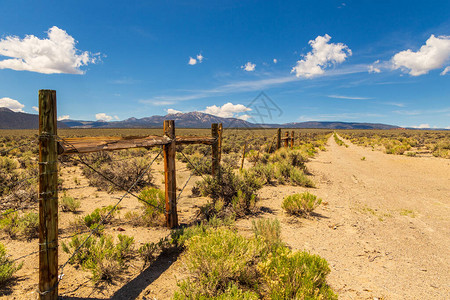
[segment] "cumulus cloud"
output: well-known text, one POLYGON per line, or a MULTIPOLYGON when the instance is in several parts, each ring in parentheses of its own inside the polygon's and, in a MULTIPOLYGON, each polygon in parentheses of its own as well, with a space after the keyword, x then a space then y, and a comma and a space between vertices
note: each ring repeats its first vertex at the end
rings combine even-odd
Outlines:
POLYGON ((33 35, 27 35, 22 39, 13 35, 0 40, 0 56, 10 57, 10 59, 5 59, 0 61, 0 69, 11 69, 19 71, 29 71, 47 74, 59 73, 78 74, 84 74, 80 67, 85 66, 98 60, 99 54, 93 54, 87 51, 83 52, 75 48, 76 42, 66 31, 54 26, 47 31, 48 38, 40 39, 33 35))
POLYGON ((32 109, 37 112, 39 111, 39 108, 35 106, 32 106, 32 109))
POLYGON ((22 108, 26 106, 22 104, 18 101, 7 97, 3 97, 5 98, 0 98, 0 107, 4 107, 9 109, 15 112, 23 112, 22 108))
POLYGON ((189 57, 189 59, 188 64, 191 65, 196 65, 198 63, 202 63, 202 62, 204 58, 202 55, 203 54, 199 54, 195 57, 197 58, 189 57))
POLYGON ((57 118, 58 121, 66 120, 70 119, 70 116, 68 115, 63 115, 57 118))
POLYGON ((98 120, 99 120, 108 122, 114 119, 118 120, 119 119, 118 116, 110 116, 105 113, 97 113, 95 116, 97 121, 98 120))
POLYGON ((181 113, 183 112, 173 109, 167 109, 167 114, 174 114, 181 113))
POLYGON ((238 116, 237 117, 237 118, 242 120, 246 121, 251 118, 251 116, 247 114, 242 115, 238 116))
POLYGON ((241 104, 233 104, 229 102, 221 106, 217 106, 215 105, 206 107, 206 109, 202 112, 206 113, 220 117, 229 118, 234 117, 238 117, 236 118, 242 117, 246 118, 245 115, 237 115, 240 113, 251 111, 251 109, 241 104))
POLYGON ((275 64, 279 61, 275 58, 273 60, 274 65, 275 64))
MULTIPOLYGON (((431 35, 424 45, 417 51, 415 52, 410 49, 398 53, 393 56, 391 60, 394 69, 401 69, 413 76, 417 76, 426 74, 431 70, 442 68, 450 58, 450 36, 437 36, 431 35)), ((445 75, 449 70, 445 69, 440 75, 445 75)))
POLYGON ((309 43, 313 50, 305 55, 303 60, 297 61, 295 68, 294 66, 290 73, 295 73, 297 77, 303 77, 310 78, 324 73, 324 69, 329 66, 344 62, 347 57, 352 55, 352 51, 344 43, 328 43, 331 38, 327 33, 323 36, 319 36, 314 40, 310 40, 309 43))
POLYGON ((256 64, 252 64, 251 62, 248 62, 244 65, 240 67, 246 71, 250 72, 255 70, 256 64))

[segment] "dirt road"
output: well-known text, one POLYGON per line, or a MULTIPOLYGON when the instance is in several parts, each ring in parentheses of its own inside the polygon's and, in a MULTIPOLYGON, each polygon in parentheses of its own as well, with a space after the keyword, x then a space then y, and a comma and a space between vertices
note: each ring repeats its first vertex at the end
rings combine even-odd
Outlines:
MULTIPOLYGON (((294 249, 304 249, 328 259, 331 269, 329 283, 342 299, 450 299, 450 160, 434 158, 396 156, 353 145, 347 141, 348 147, 338 146, 331 137, 326 152, 321 152, 308 165, 309 170, 313 173, 317 188, 311 189, 278 186, 265 188, 260 192, 263 199, 260 203, 268 212, 259 217, 278 217, 282 222, 283 240, 294 249), (286 195, 307 190, 323 198, 325 204, 317 209, 318 215, 309 220, 286 217, 280 208, 282 200, 286 195)), ((251 220, 243 220, 238 222, 240 229, 250 230, 251 220)))

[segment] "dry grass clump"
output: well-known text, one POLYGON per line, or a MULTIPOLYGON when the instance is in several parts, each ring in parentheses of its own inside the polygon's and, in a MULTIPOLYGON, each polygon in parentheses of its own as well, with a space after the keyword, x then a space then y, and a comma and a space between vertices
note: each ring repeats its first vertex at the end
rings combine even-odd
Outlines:
POLYGON ((309 215, 315 208, 321 204, 322 200, 316 196, 308 192, 303 193, 290 195, 284 198, 282 205, 282 207, 288 214, 295 215, 309 215))

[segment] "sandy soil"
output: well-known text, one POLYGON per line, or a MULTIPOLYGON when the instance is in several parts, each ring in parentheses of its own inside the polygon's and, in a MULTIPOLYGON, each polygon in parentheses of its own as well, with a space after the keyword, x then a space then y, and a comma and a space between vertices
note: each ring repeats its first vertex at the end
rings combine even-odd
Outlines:
MULTIPOLYGON (((250 218, 237 221, 237 227, 244 234, 250 234, 252 218, 278 218, 282 224, 282 238, 292 249, 303 250, 320 255, 329 261, 331 271, 328 282, 339 295, 339 299, 450 299, 450 193, 450 160, 428 157, 412 157, 388 155, 381 152, 353 145, 347 141, 348 147, 338 146, 331 137, 326 152, 321 152, 307 164, 318 187, 312 189, 288 186, 266 186, 260 192, 259 213, 250 218), (321 197, 324 202, 310 219, 295 218, 285 215, 281 208, 282 199, 287 195, 307 190, 321 197)), ((89 273, 78 270, 69 265, 64 272, 66 278, 61 282, 60 293, 64 299, 169 299, 176 288, 176 281, 185 278, 180 253, 169 253, 160 257, 150 266, 141 272, 141 265, 135 264, 116 285, 94 286, 89 280, 89 273)), ((21 278, 6 299, 34 299, 37 279, 36 256, 26 260, 24 267, 18 274, 21 278)), ((134 236, 138 245, 150 241, 156 241, 170 232, 166 229, 133 228, 117 221, 109 231, 113 234, 118 227, 125 228, 125 234, 134 236)), ((97 207, 109 205, 115 196, 88 187, 73 196, 84 197, 81 216, 97 207)), ((206 199, 190 197, 190 188, 197 178, 192 178, 179 203, 180 222, 188 223, 194 218, 199 205, 205 203, 206 199)), ((8 250, 13 249, 14 257, 28 253, 38 246, 33 240, 26 249, 21 242, 10 242, 7 246, 8 250)), ((123 201, 123 214, 138 207, 139 203, 130 197, 123 201)), ((179 187, 188 178, 188 172, 183 165, 178 164, 179 187)), ((88 183, 76 170, 63 170, 79 180, 79 186, 84 187, 88 183)), ((155 183, 162 184, 162 163, 154 167, 155 183)), ((62 213, 61 222, 66 225, 74 214, 62 213)), ((61 262, 68 258, 61 254, 61 262)), ((75 185, 72 180, 65 185, 75 185)))

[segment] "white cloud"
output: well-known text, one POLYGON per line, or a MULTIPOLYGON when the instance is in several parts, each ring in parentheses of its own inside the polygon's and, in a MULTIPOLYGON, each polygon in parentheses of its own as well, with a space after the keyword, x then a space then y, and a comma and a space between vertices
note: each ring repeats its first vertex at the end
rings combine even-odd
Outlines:
POLYGON ((55 26, 54 26, 47 31, 48 39, 40 39, 33 35, 27 35, 22 39, 14 36, 10 36, 0 40, 0 56, 10 57, 10 59, 5 59, 0 61, 0 69, 11 69, 19 71, 29 71, 47 74, 59 73, 80 74, 84 74, 80 67, 85 66, 91 63, 95 63, 98 59, 99 54, 93 54, 87 51, 82 52, 75 48, 76 40, 65 31, 55 26))
POLYGON ((190 56, 188 64, 191 65, 193 65, 197 64, 197 60, 191 57, 190 56))
POLYGON ((368 100, 373 98, 363 97, 348 96, 336 95, 328 95, 328 97, 333 98, 342 99, 359 100, 368 100))
POLYGON ((183 112, 173 109, 167 109, 167 114, 174 114, 181 113, 183 112))
POLYGON ((240 67, 246 71, 250 72, 255 70, 256 64, 252 64, 251 62, 248 62, 244 65, 240 67))
POLYGON ((56 119, 59 121, 70 119, 70 116, 68 115, 64 115, 59 117, 56 119))
POLYGON ((274 65, 275 64, 279 61, 275 58, 273 60, 274 65))
POLYGON ((441 75, 445 75, 450 72, 450 66, 448 66, 439 74, 441 75))
POLYGON ((428 124, 421 124, 417 126, 411 126, 412 128, 423 129, 430 128, 432 127, 428 124))
POLYGON ((22 108, 26 106, 22 104, 18 101, 7 97, 3 97, 5 98, 0 98, 0 107, 4 107, 9 109, 15 112, 23 112, 22 108))
POLYGON ((242 120, 246 121, 251 118, 251 116, 247 114, 242 115, 238 116, 237 117, 237 118, 242 120))
POLYGON ((323 36, 319 36, 314 40, 310 40, 309 43, 313 50, 306 55, 303 60, 297 61, 295 68, 294 66, 290 73, 295 73, 297 77, 303 77, 310 78, 324 73, 324 69, 328 66, 344 62, 347 57, 352 55, 352 51, 345 44, 339 43, 328 43, 331 38, 327 33, 323 36))
POLYGON ((114 117, 115 120, 120 120, 120 119, 116 114, 114 117))
POLYGON ((32 106, 32 109, 37 112, 39 111, 39 108, 35 106, 32 106))
POLYGON ((226 118, 237 117, 236 114, 242 113, 244 112, 251 111, 251 109, 241 104, 236 104, 236 105, 229 102, 221 106, 217 106, 215 105, 206 107, 206 108, 203 112, 213 115, 226 118))
MULTIPOLYGON (((394 69, 401 69, 413 76, 417 76, 427 74, 430 70, 442 68, 446 62, 448 62, 450 58, 450 36, 437 36, 431 35, 424 45, 416 52, 409 49, 398 53, 393 56, 391 61, 394 69)), ((446 71, 444 70, 441 74, 445 75, 446 71)))
POLYGON ((95 116, 97 121, 98 120, 107 121, 107 122, 113 120, 113 117, 108 115, 104 113, 97 113, 95 116))
POLYGON ((377 65, 381 62, 379 60, 375 61, 372 65, 369 65, 368 70, 369 73, 380 73, 381 71, 380 67, 377 65))
POLYGON ((198 63, 202 63, 202 62, 204 58, 205 57, 201 55, 203 54, 199 54, 195 56, 197 57, 196 58, 190 57, 189 58, 188 64, 191 65, 196 65, 198 63))

